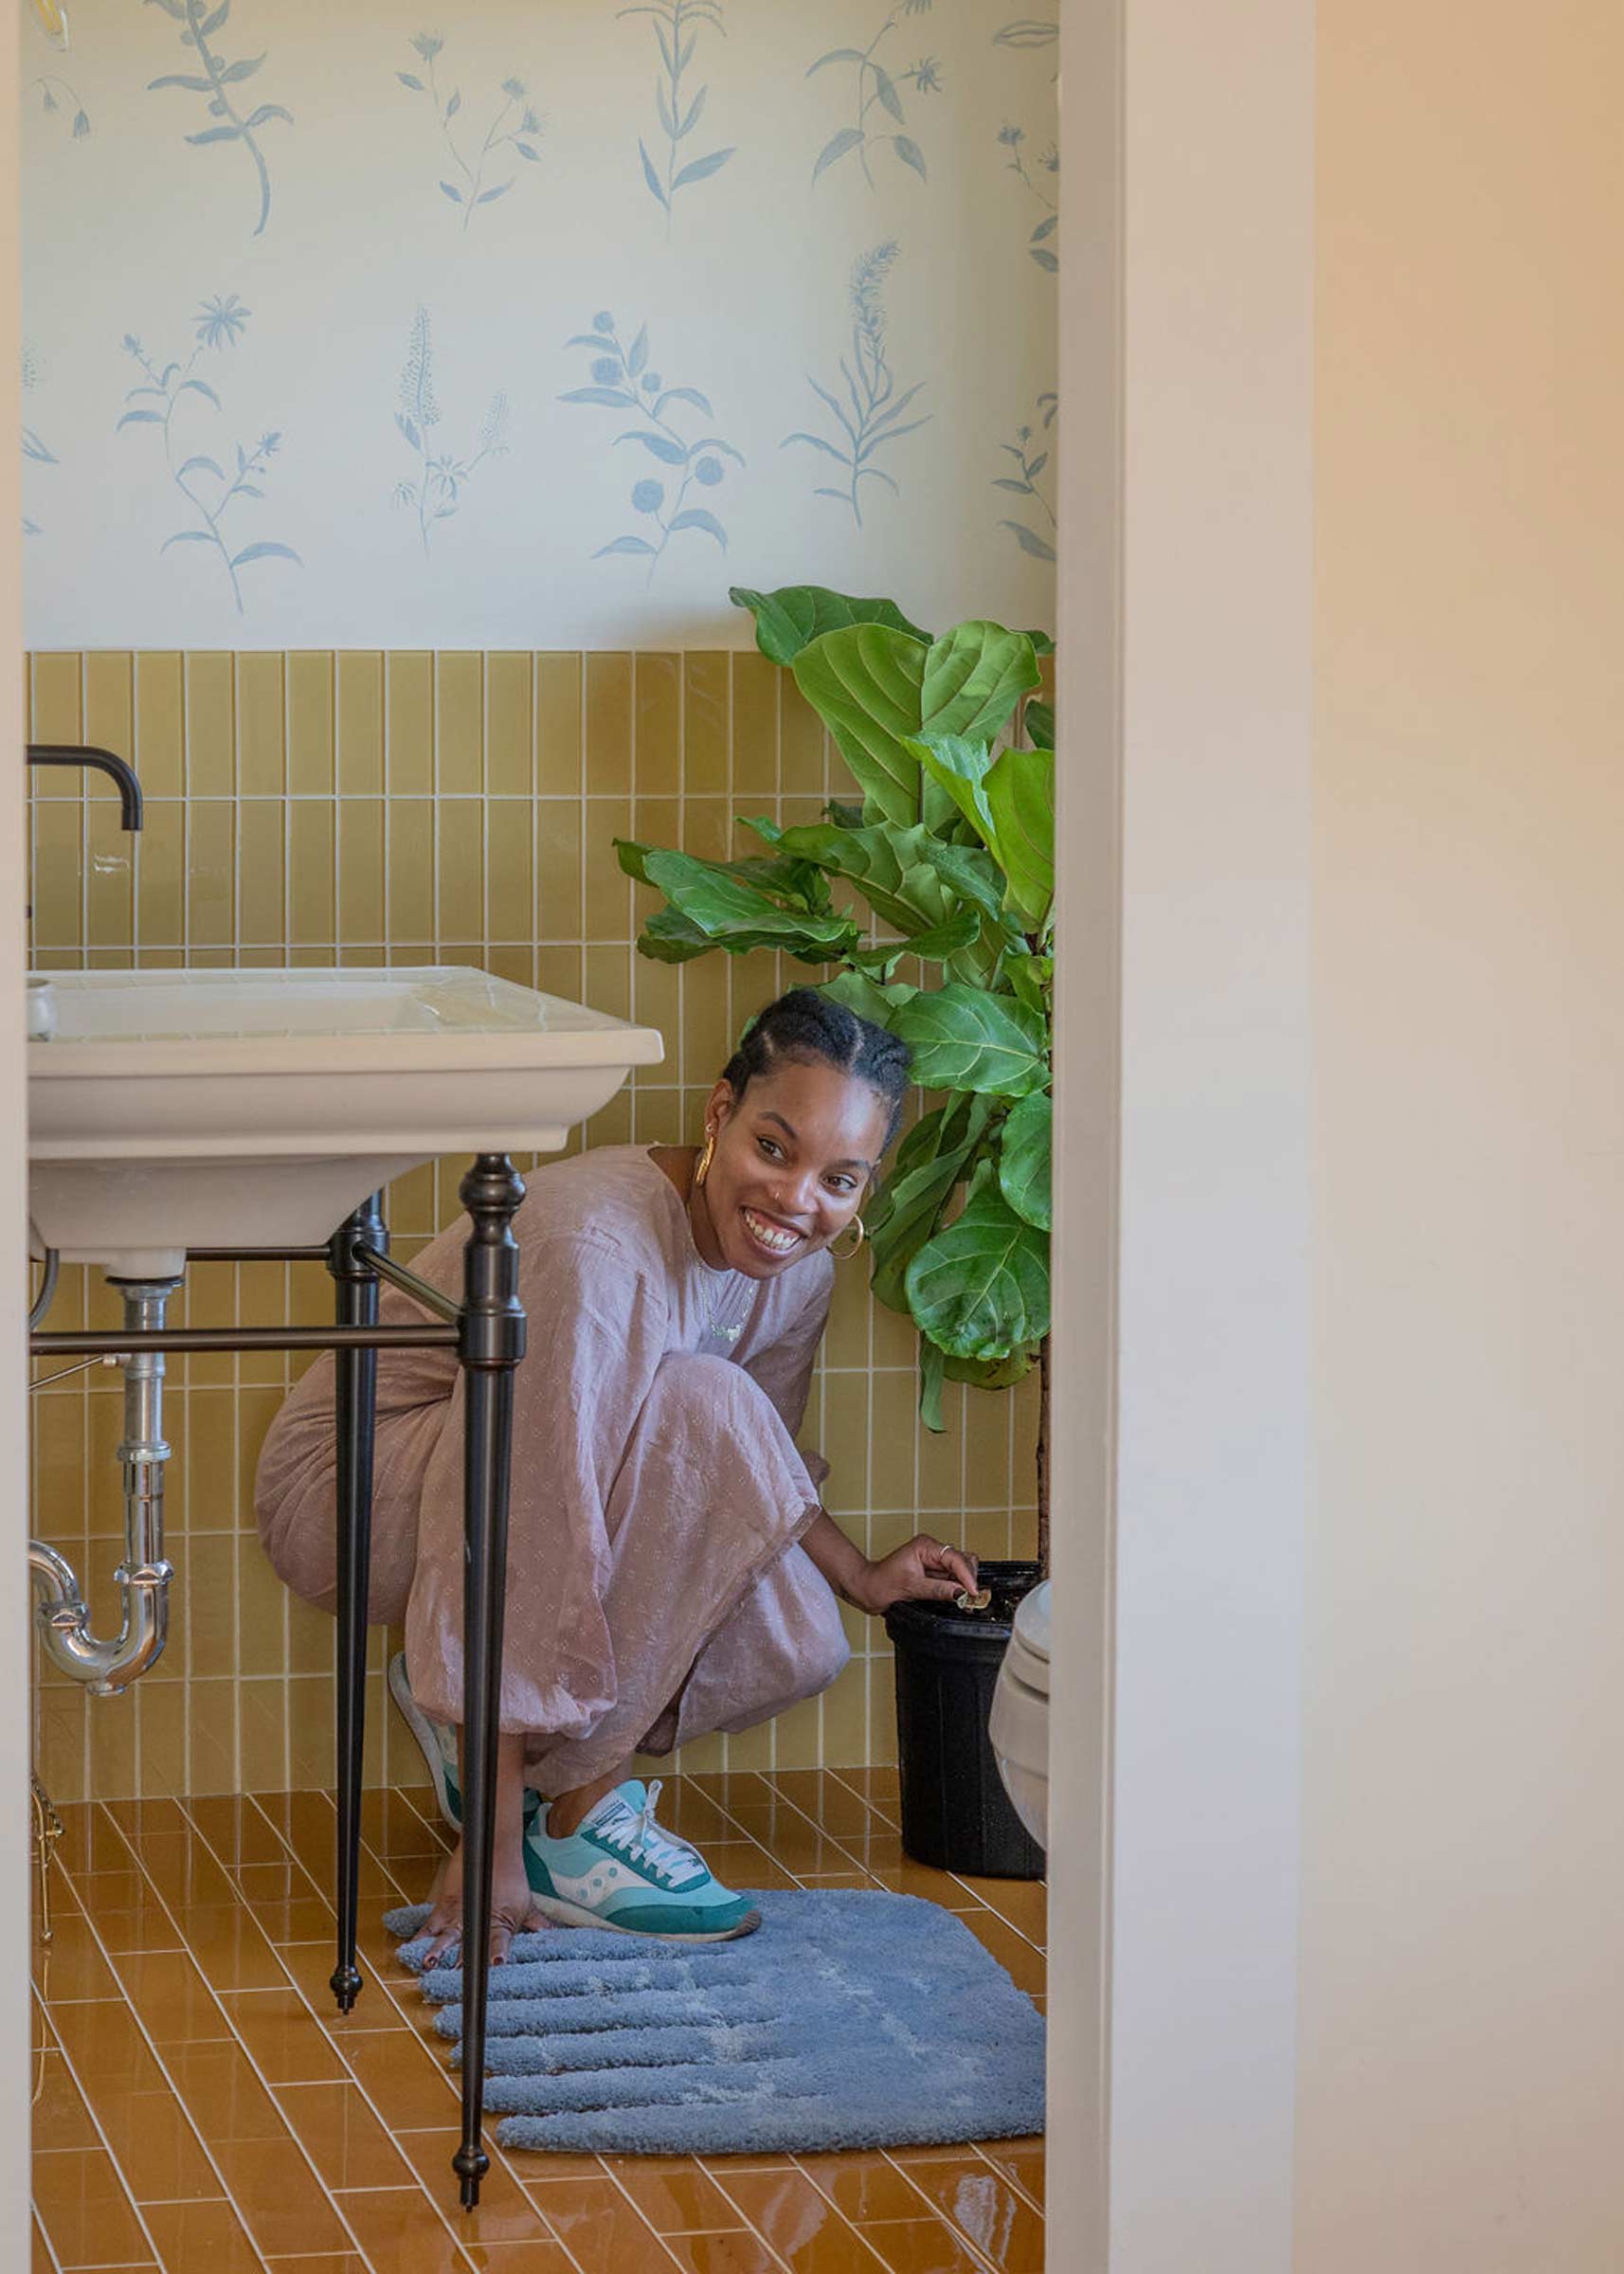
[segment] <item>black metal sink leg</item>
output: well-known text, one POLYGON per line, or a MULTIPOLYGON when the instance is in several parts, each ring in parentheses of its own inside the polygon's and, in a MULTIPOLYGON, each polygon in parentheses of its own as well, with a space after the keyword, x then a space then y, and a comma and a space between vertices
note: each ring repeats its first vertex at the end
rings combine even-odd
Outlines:
POLYGON ((518 1252, 510 1226, 525 1193, 522 1182, 506 1154, 479 1154, 459 1189, 472 1225, 466 1249, 460 1357, 465 1386, 464 1522, 464 1815, 461 2054, 462 2134, 454 2160, 464 2210, 475 2209, 489 2159, 481 2145, 497 1733, 502 1661, 514 1370, 525 1351, 526 1320, 517 1297, 518 1252))
MULTIPOLYGON (((340 2012, 351 2012, 363 1982, 356 1961, 359 1854, 377 1359, 375 1348, 339 1347, 334 1354, 336 1435, 336 1836, 337 1950, 331 1984, 340 2012)), ((377 1194, 354 1211, 328 1243, 328 1268, 335 1283, 337 1325, 372 1327, 378 1321, 379 1281, 356 1251, 362 1245, 387 1251, 388 1239, 377 1194)))

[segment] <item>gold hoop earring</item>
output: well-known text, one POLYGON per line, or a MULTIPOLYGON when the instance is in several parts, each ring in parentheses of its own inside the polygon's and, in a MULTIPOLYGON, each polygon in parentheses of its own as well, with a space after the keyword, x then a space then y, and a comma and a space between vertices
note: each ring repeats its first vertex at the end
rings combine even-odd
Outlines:
POLYGON ((706 1133, 706 1141, 695 1169, 693 1183, 694 1190, 704 1185, 712 1165, 715 1147, 715 1130, 708 1126, 706 1133))
POLYGON ((866 1239, 866 1232, 862 1218, 858 1215, 853 1218, 848 1226, 842 1228, 842 1232, 855 1226, 857 1236, 855 1245, 843 1252, 839 1251, 834 1242, 830 1242, 829 1253, 837 1262, 851 1260, 859 1253, 866 1239))

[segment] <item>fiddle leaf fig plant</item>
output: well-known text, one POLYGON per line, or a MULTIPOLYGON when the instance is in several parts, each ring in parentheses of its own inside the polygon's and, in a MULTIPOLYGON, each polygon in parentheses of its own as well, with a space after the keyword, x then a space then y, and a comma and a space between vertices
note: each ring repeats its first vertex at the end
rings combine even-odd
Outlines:
POLYGON ((861 794, 861 803, 831 802, 821 821, 785 828, 765 815, 740 818, 761 848, 727 863, 617 839, 622 868, 663 896, 638 941, 640 953, 667 962, 768 948, 828 972, 819 990, 900 1036, 911 1048, 915 1080, 937 1098, 903 1140, 867 1216, 874 1295, 912 1321, 920 1336, 921 1416, 939 1430, 946 1380, 1006 1388, 1038 1365, 1042 1375, 1038 1465, 1039 1557, 1047 1569, 1047 1461, 1054 859, 1055 713, 1038 694, 1048 636, 971 619, 933 637, 891 603, 801 585, 767 593, 736 587, 730 597, 753 615, 759 649, 787 671, 832 734, 861 794))

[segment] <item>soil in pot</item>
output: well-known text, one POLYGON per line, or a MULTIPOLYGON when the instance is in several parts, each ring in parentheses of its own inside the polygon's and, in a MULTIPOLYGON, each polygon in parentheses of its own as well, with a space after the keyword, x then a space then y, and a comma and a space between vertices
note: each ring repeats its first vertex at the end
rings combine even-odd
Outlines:
POLYGON ((1038 1878, 1045 1868, 1044 1850, 1027 1833, 1006 1795, 986 1731, 994 1691, 1018 1604, 1041 1577, 1037 1563, 982 1561, 981 1583, 992 1591, 992 1601, 983 1613, 961 1613, 954 1604, 918 1601, 894 1604, 885 1617, 894 1646, 903 1848, 919 1863, 970 1876, 1038 1878))

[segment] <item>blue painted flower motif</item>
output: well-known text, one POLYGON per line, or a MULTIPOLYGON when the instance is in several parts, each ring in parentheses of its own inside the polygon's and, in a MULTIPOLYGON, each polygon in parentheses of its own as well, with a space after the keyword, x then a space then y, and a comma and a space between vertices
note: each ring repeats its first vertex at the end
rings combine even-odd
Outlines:
POLYGON ((48 72, 35 76, 27 83, 24 93, 39 95, 41 115, 48 117, 71 110, 70 136, 75 142, 86 138, 91 131, 90 117, 74 85, 59 72, 48 72))
POLYGON ((246 328, 251 314, 233 294, 204 301, 194 324, 196 342, 188 363, 171 362, 161 367, 148 356, 134 333, 124 335, 123 347, 144 373, 144 381, 125 392, 129 407, 117 422, 117 430, 145 425, 159 428, 169 477, 195 518, 193 524, 174 532, 162 543, 160 553, 184 544, 209 547, 224 567, 239 614, 244 606, 240 572, 248 566, 268 559, 284 559, 302 566, 299 554, 284 543, 261 539, 233 550, 235 536, 228 543, 223 524, 242 502, 263 499, 262 482, 282 441, 280 430, 264 431, 251 451, 236 443, 234 476, 208 452, 194 451, 176 465, 176 422, 188 397, 195 395, 219 414, 224 408, 214 386, 194 374, 194 368, 206 349, 231 346, 246 328))
MULTIPOLYGON (((1035 263, 1050 274, 1056 272, 1059 264, 1054 244, 1058 226, 1057 194, 1051 194, 1029 168, 1022 147, 1026 139, 1025 129, 1008 122, 997 131, 997 143, 1009 152, 1004 170, 1012 171, 1042 208, 1042 216, 1030 231, 1025 249, 1035 263)), ((1054 176, 1059 169, 1058 151, 1052 144, 1035 162, 1040 171, 1054 176)))
MULTIPOLYGON (((1027 448, 1033 438, 1033 426, 1024 423, 1015 429, 1015 442, 999 445, 1003 454, 1015 460, 1019 472, 993 478, 993 487, 1033 499, 1048 524, 1048 535, 1021 521, 1004 518, 997 525, 1010 532, 1024 553, 1046 563, 1055 563, 1056 555, 1053 540, 1056 523, 1054 507, 1038 484, 1049 462, 1050 450, 1047 444, 1034 455, 1027 448)), ((1038 395, 1036 407, 1045 433, 1053 427, 1057 412, 1057 395, 1051 390, 1038 395)))
MULTIPOLYGON (((37 464, 55 465, 60 462, 58 457, 33 426, 25 423, 21 430, 22 452, 26 460, 37 464)), ((25 344, 20 352, 20 383, 25 392, 33 390, 40 383, 40 367, 31 350, 25 344)), ((22 532, 26 535, 41 534, 42 525, 27 514, 22 519, 22 532)))
POLYGON ((725 478, 724 457, 743 466, 742 453, 714 434, 687 442, 675 420, 674 406, 680 405, 708 420, 713 416, 710 403, 698 389, 685 386, 662 386, 659 373, 648 370, 648 327, 641 327, 628 349, 620 342, 612 315, 605 311, 595 317, 593 331, 573 336, 567 344, 592 352, 591 385, 568 391, 561 399, 567 403, 614 410, 623 422, 612 446, 633 442, 673 472, 680 470, 680 481, 667 511, 667 485, 649 476, 636 480, 629 496, 634 511, 654 520, 659 539, 629 532, 598 549, 593 558, 631 554, 647 560, 650 583, 673 536, 693 531, 708 534, 726 550, 728 537, 720 521, 708 509, 684 503, 692 482, 713 489, 725 478), (602 354, 605 346, 613 349, 612 358, 602 354))
POLYGON ((212 349, 232 345, 244 330, 251 312, 243 305, 235 294, 204 300, 194 322, 194 334, 200 343, 212 349))
POLYGON ((226 64, 209 45, 229 18, 232 0, 222 0, 210 7, 206 0, 153 0, 182 27, 179 36, 183 45, 192 51, 203 69, 164 74, 148 82, 148 92, 175 88, 208 97, 207 115, 217 122, 185 137, 194 146, 240 142, 253 160, 260 187, 260 212, 254 234, 262 234, 272 208, 269 171, 255 136, 272 119, 292 123, 292 115, 280 104, 262 103, 245 116, 234 104, 231 90, 259 72, 266 60, 264 53, 226 64))
POLYGON ((899 484, 874 461, 876 454, 928 423, 931 414, 898 423, 925 384, 921 381, 896 394, 894 376, 888 357, 883 286, 901 250, 895 240, 887 240, 859 258, 853 270, 848 295, 852 319, 850 361, 842 354, 839 366, 846 392, 845 401, 807 373, 808 384, 832 414, 839 440, 800 429, 785 438, 780 447, 802 443, 838 461, 848 478, 843 487, 820 486, 813 494, 842 501, 850 507, 858 529, 863 526, 859 485, 865 479, 878 479, 896 494, 899 484))
POLYGON ((701 85, 690 99, 681 86, 702 29, 714 28, 725 34, 722 0, 638 0, 636 5, 620 8, 619 16, 647 15, 652 18, 659 50, 661 77, 657 81, 657 110, 667 147, 663 171, 657 165, 641 136, 638 143, 644 183, 664 212, 669 240, 677 193, 714 175, 734 153, 736 145, 719 149, 677 166, 678 147, 698 123, 710 89, 701 85))
POLYGON ((542 119, 528 102, 526 85, 513 75, 499 82, 503 100, 471 159, 464 155, 453 125, 463 106, 460 87, 444 96, 439 84, 435 63, 446 44, 441 34, 418 34, 410 45, 427 67, 427 81, 412 71, 396 71, 397 80, 408 91, 425 98, 434 111, 438 129, 460 180, 439 179, 439 190, 461 214, 465 232, 476 210, 499 199, 514 188, 517 174, 487 187, 484 172, 496 153, 509 146, 524 161, 537 164, 540 155, 532 138, 541 134, 542 119), (521 113, 515 121, 511 115, 517 107, 521 113))
POLYGON ((456 514, 464 486, 484 459, 506 454, 507 398, 503 392, 493 395, 481 428, 478 451, 465 460, 430 446, 430 431, 441 423, 442 413, 433 390, 431 325, 426 309, 419 307, 413 321, 394 424, 420 461, 417 478, 397 481, 392 496, 397 506, 415 508, 424 552, 428 553, 433 525, 456 514))
POLYGON ((940 64, 935 57, 924 57, 900 71, 888 69, 875 54, 901 19, 929 11, 933 0, 903 0, 893 7, 866 48, 841 47, 824 53, 807 69, 808 78, 829 65, 856 67, 853 121, 837 132, 824 145, 812 168, 813 184, 829 168, 855 152, 870 189, 875 187, 868 154, 873 147, 889 143, 899 160, 924 179, 928 169, 918 143, 898 129, 907 123, 900 90, 911 85, 920 96, 941 92, 940 64), (876 103, 887 123, 874 123, 876 103))

